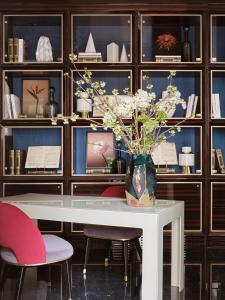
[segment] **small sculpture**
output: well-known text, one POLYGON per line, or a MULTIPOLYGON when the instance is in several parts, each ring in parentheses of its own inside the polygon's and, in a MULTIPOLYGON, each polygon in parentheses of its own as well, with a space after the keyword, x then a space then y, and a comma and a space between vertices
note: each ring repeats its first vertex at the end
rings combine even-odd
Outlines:
POLYGON ((113 42, 107 45, 107 61, 110 62, 118 62, 119 60, 119 46, 115 43, 113 42))
POLYGON ((39 62, 49 62, 53 61, 52 47, 50 41, 48 37, 44 36, 40 36, 39 40, 38 41, 36 52, 36 60, 39 62))
POLYGON ((122 49, 122 50, 120 58, 120 62, 128 62, 128 58, 126 50, 124 43, 122 49))
POLYGON ((96 51, 92 35, 90 32, 89 36, 85 51, 87 53, 95 53, 96 51))

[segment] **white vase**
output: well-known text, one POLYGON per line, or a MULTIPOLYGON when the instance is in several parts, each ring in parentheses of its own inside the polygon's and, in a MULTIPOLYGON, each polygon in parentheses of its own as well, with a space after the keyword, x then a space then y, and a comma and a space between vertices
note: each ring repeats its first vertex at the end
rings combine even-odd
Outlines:
POLYGON ((45 36, 41 36, 38 41, 36 52, 36 60, 39 62, 49 62, 53 61, 52 47, 50 42, 49 38, 45 36))

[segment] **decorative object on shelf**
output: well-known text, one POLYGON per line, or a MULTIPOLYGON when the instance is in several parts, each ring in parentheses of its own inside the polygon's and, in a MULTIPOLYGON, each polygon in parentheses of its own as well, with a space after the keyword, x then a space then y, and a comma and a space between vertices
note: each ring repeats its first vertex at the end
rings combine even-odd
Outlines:
POLYGON ((188 26, 184 26, 184 34, 183 51, 183 56, 182 58, 184 62, 191 62, 192 60, 192 51, 191 42, 189 40, 189 36, 188 38, 190 27, 188 26))
POLYGON ((15 38, 8 38, 8 52, 7 56, 8 58, 8 62, 12 62, 21 63, 24 61, 25 53, 25 42, 23 39, 15 38))
POLYGON ((180 40, 181 42, 181 34, 179 26, 173 25, 169 26, 165 30, 165 26, 162 26, 158 25, 153 29, 152 36, 152 51, 153 59, 157 60, 157 62, 180 62, 181 60, 181 55, 182 53, 180 40))
POLYGON ((211 117, 214 118, 221 118, 221 112, 220 101, 220 97, 219 93, 212 93, 211 100, 211 117))
POLYGON ((84 92, 80 93, 80 98, 77 99, 77 112, 83 113, 82 114, 82 118, 87 118, 89 117, 89 113, 92 112, 92 101, 89 97, 88 93, 87 92, 84 92))
POLYGON ((107 45, 107 62, 118 62, 119 60, 119 46, 114 42, 113 42, 107 45))
POLYGON ((180 100, 180 92, 178 91, 173 91, 173 92, 169 89, 170 90, 163 91, 162 94, 162 98, 157 102, 158 108, 160 111, 164 111, 166 113, 167 117, 168 118, 172 118, 175 113, 177 105, 180 104, 181 104, 183 109, 185 110, 186 108, 186 102, 185 102, 182 100, 180 100))
POLYGON ((152 159, 154 163, 154 165, 158 166, 156 169, 156 173, 163 174, 175 173, 175 168, 170 168, 167 166, 172 165, 178 165, 177 154, 176 147, 175 143, 171 143, 167 142, 166 143, 162 143, 155 147, 151 153, 152 159), (160 166, 165 166, 163 167, 158 167, 160 166))
POLYGON ((96 53, 96 49, 94 43, 92 35, 92 33, 90 32, 88 40, 85 51, 85 53, 96 53))
POLYGON ((90 174, 91 173, 111 173, 111 166, 108 161, 112 161, 114 158, 114 136, 112 132, 88 132, 87 135, 87 139, 86 162, 86 173, 90 174))
POLYGON ((14 60, 14 55, 13 53, 14 47, 13 43, 14 39, 12 38, 8 38, 8 52, 7 56, 8 58, 8 62, 13 62, 14 60))
POLYGON ((113 160, 112 165, 112 173, 117 174, 125 174, 126 172, 126 161, 122 156, 121 149, 122 151, 122 145, 121 141, 117 141, 116 144, 116 149, 115 149, 117 154, 115 159, 113 160))
POLYGON ((224 174, 225 172, 225 166, 223 157, 222 150, 221 148, 216 148, 218 149, 215 149, 217 161, 218 168, 220 172, 220 173, 224 174))
POLYGON ((45 79, 24 79, 23 82, 23 114, 26 114, 28 118, 29 117, 44 117, 44 114, 45 106, 48 102, 49 94, 49 80, 45 79))
POLYGON ((102 57, 101 52, 96 52, 96 50, 93 39, 91 32, 90 32, 88 40, 86 47, 85 52, 79 52, 78 55, 78 62, 100 62, 102 61, 102 57))
POLYGON ((120 58, 120 62, 128 62, 128 58, 126 50, 125 44, 123 44, 122 50, 120 58))
POLYGON ((55 102, 54 97, 55 92, 55 88, 51 86, 49 89, 49 104, 48 102, 45 106, 45 114, 48 118, 52 118, 56 116, 58 112, 58 104, 55 102))
POLYGON ((189 146, 185 146, 183 147, 182 148, 182 153, 179 154, 179 164, 182 168, 182 173, 185 174, 190 174, 191 172, 190 166, 194 166, 195 162, 195 157, 193 153, 191 151, 191 147, 189 146))
POLYGON ((216 164, 216 149, 213 148, 211 151, 211 170, 212 174, 216 174, 217 173, 216 164))
POLYGON ((25 174, 25 165, 26 155, 26 151, 21 149, 16 149, 15 152, 15 175, 18 175, 25 174))
POLYGON ((15 153, 14 149, 10 149, 9 152, 9 160, 8 158, 9 164, 9 173, 10 175, 14 175, 15 171, 15 158, 14 160, 15 153))
POLYGON ((50 39, 48 37, 44 36, 40 36, 39 40, 38 41, 36 52, 36 60, 39 62, 52 62, 53 60, 52 45, 51 47, 50 39))
POLYGON ((198 96, 194 94, 191 94, 188 98, 187 105, 186 114, 186 118, 194 118, 196 116, 196 112, 198 100, 198 96))

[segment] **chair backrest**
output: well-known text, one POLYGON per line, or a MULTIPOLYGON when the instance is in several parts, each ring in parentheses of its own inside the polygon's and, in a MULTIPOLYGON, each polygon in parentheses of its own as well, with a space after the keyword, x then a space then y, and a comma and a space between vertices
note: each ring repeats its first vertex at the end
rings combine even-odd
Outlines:
POLYGON ((121 198, 125 198, 125 186, 121 186, 123 185, 119 186, 111 186, 107 188, 102 192, 101 196, 104 197, 112 197, 121 198))
POLYGON ((35 223, 23 212, 15 206, 11 205, 7 203, 0 203, 0 245, 11 250, 15 255, 17 259, 18 264, 23 265, 40 264, 46 262, 46 251, 44 241, 40 232, 35 223))

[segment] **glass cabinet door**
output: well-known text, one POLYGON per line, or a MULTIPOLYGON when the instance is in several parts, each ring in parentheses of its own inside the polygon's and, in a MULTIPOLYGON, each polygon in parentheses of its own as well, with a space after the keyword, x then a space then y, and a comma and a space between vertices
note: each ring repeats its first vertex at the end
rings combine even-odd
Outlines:
POLYGON ((161 63, 179 63, 183 62, 192 63, 198 63, 202 61, 201 46, 201 15, 142 15, 141 20, 141 46, 142 44, 141 59, 142 63, 152 62, 161 63))
POLYGON ((132 60, 132 16, 127 14, 123 15, 112 15, 72 15, 72 52, 78 54, 78 62, 85 63, 130 63, 132 60))

